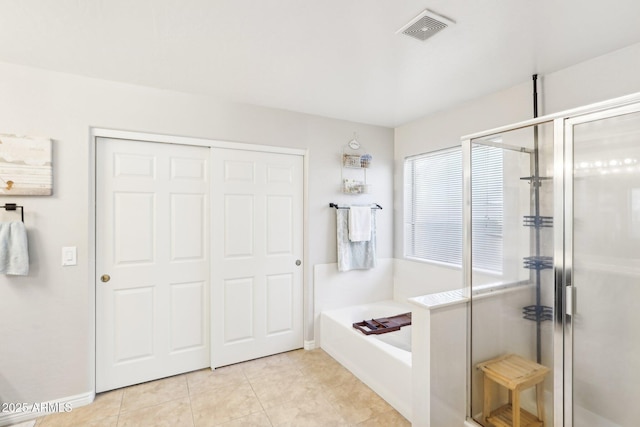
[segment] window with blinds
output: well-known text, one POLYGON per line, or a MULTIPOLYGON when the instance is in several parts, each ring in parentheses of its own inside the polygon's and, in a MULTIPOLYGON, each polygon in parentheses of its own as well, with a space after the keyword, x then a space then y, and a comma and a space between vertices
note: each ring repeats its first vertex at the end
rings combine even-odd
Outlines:
MULTIPOLYGON (((410 157, 405 160, 404 179, 405 203, 404 234, 405 238, 404 247, 405 257, 422 260, 439 262, 458 266, 462 266, 462 156, 460 147, 410 157)), ((475 268, 496 272, 502 272, 503 246, 502 240, 503 204, 503 157, 501 149, 478 145, 473 147, 472 196, 472 217, 473 263, 475 268)))
POLYGON ((405 257, 441 262, 460 266, 462 254, 462 163, 461 150, 458 148, 434 152, 405 159, 405 257))

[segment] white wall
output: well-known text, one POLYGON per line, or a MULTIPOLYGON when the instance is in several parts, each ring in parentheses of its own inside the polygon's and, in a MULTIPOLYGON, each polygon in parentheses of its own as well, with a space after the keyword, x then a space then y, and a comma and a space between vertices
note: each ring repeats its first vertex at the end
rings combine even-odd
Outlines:
POLYGON ((463 279, 461 269, 457 268, 433 263, 419 262, 397 258, 394 263, 393 294, 396 301, 406 302, 410 298, 435 293, 443 292, 463 288, 463 279))
POLYGON ((378 258, 376 268, 364 270, 353 270, 345 272, 338 272, 337 263, 325 264, 315 264, 314 269, 314 291, 315 347, 319 348, 321 344, 320 338, 321 334, 320 320, 322 311, 331 310, 356 305, 366 304, 393 299, 393 290, 394 260, 378 258))
MULTIPOLYGON (((519 85, 464 104, 452 109, 436 113, 401 126, 395 129, 394 194, 395 219, 394 226, 394 256, 400 259, 403 254, 403 191, 403 160, 407 156, 459 145, 461 136, 533 118, 532 97, 532 82, 526 79, 531 76, 523 76, 523 83, 519 85)), ((547 75, 539 76, 539 115, 554 113, 568 109, 640 91, 640 79, 637 74, 640 64, 640 43, 547 75)))
POLYGON ((313 339, 313 288, 312 279, 313 265, 336 262, 335 247, 335 215, 328 202, 376 201, 385 208, 378 217, 378 256, 390 259, 392 251, 392 181, 393 131, 389 129, 266 108, 220 102, 210 98, 85 78, 8 64, 0 64, 0 133, 20 134, 50 137, 54 140, 54 195, 50 197, 6 197, 6 201, 24 205, 26 223, 29 233, 31 272, 28 277, 0 277, 0 402, 41 402, 92 392, 93 303, 90 290, 94 285, 94 278, 90 277, 89 242, 89 128, 98 127, 309 149, 308 228, 306 278, 306 339, 313 339), (374 157, 368 176, 374 192, 369 196, 346 196, 339 194, 341 147, 352 138, 356 131, 363 146, 374 157), (78 266, 61 267, 61 246, 78 246, 78 266))

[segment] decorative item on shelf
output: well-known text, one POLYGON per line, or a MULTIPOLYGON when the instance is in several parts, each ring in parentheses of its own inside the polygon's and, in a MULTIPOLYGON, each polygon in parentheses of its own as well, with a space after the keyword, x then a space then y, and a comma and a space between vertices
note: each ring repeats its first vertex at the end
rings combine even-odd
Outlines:
POLYGON ((360 167, 365 168, 369 168, 370 164, 372 160, 372 156, 369 154, 365 154, 360 157, 360 167))
POLYGON ((343 179, 343 192, 347 194, 363 194, 368 192, 368 186, 362 181, 355 180, 349 179, 343 179))
POLYGON ((361 157, 360 155, 356 155, 348 154, 344 153, 346 154, 343 154, 343 164, 345 167, 354 168, 360 168, 361 166, 361 157))

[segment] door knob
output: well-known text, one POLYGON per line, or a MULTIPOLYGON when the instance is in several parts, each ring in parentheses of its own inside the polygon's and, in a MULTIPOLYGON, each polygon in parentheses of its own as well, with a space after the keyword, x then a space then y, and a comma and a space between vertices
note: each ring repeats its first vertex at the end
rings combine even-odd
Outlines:
POLYGON ((107 282, 110 280, 110 276, 107 274, 103 274, 100 278, 101 281, 106 283, 107 282))
POLYGON ((298 266, 302 265, 301 264, 301 259, 300 261, 299 259, 295 261, 295 265, 298 266))

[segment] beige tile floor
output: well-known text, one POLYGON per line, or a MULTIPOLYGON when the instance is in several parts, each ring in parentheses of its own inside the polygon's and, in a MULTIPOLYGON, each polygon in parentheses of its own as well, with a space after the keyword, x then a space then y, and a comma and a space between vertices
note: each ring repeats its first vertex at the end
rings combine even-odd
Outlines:
POLYGON ((321 349, 311 351, 299 350, 250 361, 214 370, 206 369, 99 394, 92 404, 78 408, 68 413, 52 414, 22 425, 41 427, 64 426, 118 427, 131 426, 193 426, 198 427, 221 426, 320 426, 324 427, 343 426, 410 426, 410 423, 381 398, 321 349))

